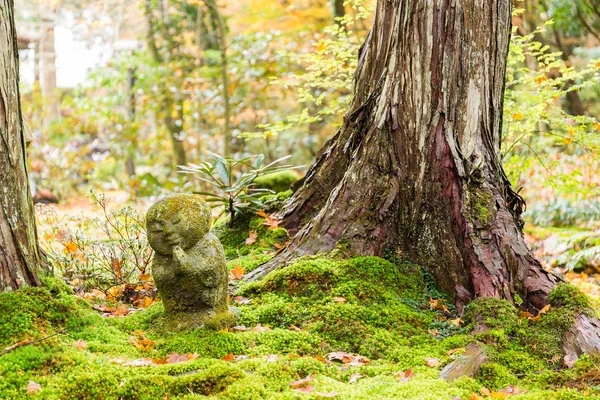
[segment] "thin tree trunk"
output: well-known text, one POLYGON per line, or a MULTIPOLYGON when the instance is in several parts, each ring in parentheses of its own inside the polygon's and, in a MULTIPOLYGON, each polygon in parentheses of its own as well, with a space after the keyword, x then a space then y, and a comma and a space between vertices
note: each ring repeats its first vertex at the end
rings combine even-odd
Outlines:
POLYGON ((18 82, 18 55, 14 22, 13 0, 0 0, 0 73, 0 291, 7 288, 15 290, 24 285, 41 285, 36 273, 42 262, 41 253, 38 246, 32 199, 27 178, 25 146, 18 82))
POLYGON ((219 48, 221 56, 221 74, 223 89, 224 113, 224 127, 223 134, 224 146, 223 155, 227 156, 231 155, 231 151, 233 138, 230 126, 230 119, 231 109, 229 91, 228 63, 227 54, 227 41, 225 25, 222 14, 220 12, 214 0, 205 0, 205 3, 210 10, 210 13, 214 21, 217 28, 219 48))
POLYGON ((387 1, 379 0, 374 25, 360 53, 353 103, 338 134, 330 140, 282 212, 287 227, 299 224, 301 228, 288 247, 273 260, 248 275, 247 279, 257 279, 295 257, 333 249, 339 241, 347 241, 353 254, 391 256, 408 259, 429 268, 444 291, 455 294, 459 309, 473 297, 499 297, 514 302, 517 293, 531 310, 545 306, 548 292, 555 286, 557 279, 543 270, 523 240, 521 215, 524 202, 511 188, 502 168, 499 155, 506 61, 511 29, 511 0, 480 1, 426 0, 387 1))
MULTIPOLYGON (((44 128, 47 130, 52 122, 58 118, 59 112, 59 101, 57 96, 56 65, 55 37, 54 32, 54 18, 47 17, 42 19, 42 28, 44 35, 40 43, 40 49, 42 64, 41 79, 41 89, 45 111, 44 120, 44 128)), ((54 14, 54 9, 51 14, 54 14)))
POLYGON ((344 0, 333 0, 334 15, 334 19, 336 22, 338 17, 339 18, 344 17, 346 13, 345 14, 344 0))

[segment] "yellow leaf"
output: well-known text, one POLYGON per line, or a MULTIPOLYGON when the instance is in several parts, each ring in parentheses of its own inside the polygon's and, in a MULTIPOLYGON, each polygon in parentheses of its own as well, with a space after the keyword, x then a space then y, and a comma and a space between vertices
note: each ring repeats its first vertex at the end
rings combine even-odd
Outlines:
POLYGON ((243 268, 238 264, 230 271, 230 275, 229 276, 230 280, 238 280, 242 279, 245 273, 244 268, 243 268))

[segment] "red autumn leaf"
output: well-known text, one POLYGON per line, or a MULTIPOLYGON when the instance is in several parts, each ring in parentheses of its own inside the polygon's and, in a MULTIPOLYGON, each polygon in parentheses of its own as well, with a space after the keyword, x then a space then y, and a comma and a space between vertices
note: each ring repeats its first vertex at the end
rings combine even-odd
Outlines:
POLYGON ((316 376, 316 374, 311 374, 304 378, 296 381, 291 382, 290 385, 293 388, 298 388, 302 387, 307 386, 309 382, 313 380, 316 376))
POLYGON ((236 358, 235 357, 233 353, 231 353, 227 355, 223 357, 222 356, 222 360, 227 361, 232 361, 236 358))

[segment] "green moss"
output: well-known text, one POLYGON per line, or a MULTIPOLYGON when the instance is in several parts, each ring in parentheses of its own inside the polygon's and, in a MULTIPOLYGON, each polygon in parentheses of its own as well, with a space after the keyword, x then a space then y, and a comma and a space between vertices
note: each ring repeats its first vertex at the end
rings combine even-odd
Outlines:
POLYGON ((475 325, 482 324, 489 329, 496 329, 509 330, 518 325, 519 321, 517 311, 514 306, 504 299, 486 298, 480 298, 470 303, 466 309, 465 320, 473 326, 475 325))
POLYGON ((506 388, 509 385, 513 385, 517 383, 517 377, 510 373, 510 371, 505 367, 496 363, 487 363, 482 365, 477 375, 477 380, 484 386, 491 390, 498 390, 506 388))
POLYGON ((56 280, 49 280, 50 288, 43 288, 29 287, 13 292, 0 293, 0 349, 23 340, 35 339, 64 326, 70 318, 77 313, 78 307, 74 297, 56 280))
POLYGON ((255 185, 259 188, 263 188, 272 190, 277 193, 284 192, 290 189, 291 185, 297 181, 300 177, 298 173, 292 170, 286 170, 270 174, 259 177, 254 180, 255 185))
POLYGON ((484 227, 489 225, 494 214, 494 204, 492 195, 486 191, 479 187, 468 186, 470 187, 466 200, 466 206, 468 215, 475 221, 481 223, 484 227))
POLYGON ((567 283, 559 283, 549 294, 548 298, 552 307, 560 307, 564 309, 579 312, 583 312, 591 310, 591 306, 588 297, 576 287, 567 283))

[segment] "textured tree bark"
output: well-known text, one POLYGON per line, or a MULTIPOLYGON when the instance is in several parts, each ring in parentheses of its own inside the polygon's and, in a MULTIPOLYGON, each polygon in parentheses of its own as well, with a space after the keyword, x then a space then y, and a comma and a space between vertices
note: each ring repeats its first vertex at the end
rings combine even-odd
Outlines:
POLYGON ((42 259, 38 244, 32 200, 27 178, 25 146, 18 83, 18 56, 14 18, 13 0, 0 0, 0 291, 9 288, 15 290, 24 285, 41 285, 35 271, 41 266, 42 259))
POLYGON ((298 256, 331 250, 340 241, 348 242, 353 254, 397 256, 428 267, 446 292, 454 293, 459 309, 473 297, 499 297, 514 302, 517 293, 529 309, 539 309, 545 305, 548 292, 555 286, 557 279, 543 270, 523 240, 521 215, 525 203, 512 189, 502 168, 499 157, 505 69, 511 29, 511 0, 379 0, 374 25, 360 53, 353 102, 340 131, 327 144, 281 213, 287 228, 302 227, 287 248, 273 260, 248 275, 247 279, 255 280, 298 256))

